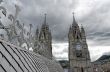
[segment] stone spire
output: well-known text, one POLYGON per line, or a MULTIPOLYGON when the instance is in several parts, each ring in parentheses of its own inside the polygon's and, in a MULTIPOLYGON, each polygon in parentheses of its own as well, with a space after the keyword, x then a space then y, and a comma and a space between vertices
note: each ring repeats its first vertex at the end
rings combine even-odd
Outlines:
POLYGON ((47 33, 49 29, 49 28, 46 22, 46 15, 45 13, 44 21, 41 27, 40 34, 39 38, 41 42, 47 41, 46 40, 47 36, 45 36, 49 33, 47 33))
POLYGON ((35 33, 34 42, 33 41, 34 45, 33 51, 36 52, 37 52, 39 44, 39 29, 37 28, 35 33))
POLYGON ((45 12, 44 24, 46 24, 46 18, 47 14, 45 12))
POLYGON ((49 29, 49 26, 46 21, 46 15, 45 13, 44 21, 41 27, 41 29, 39 35, 39 42, 41 45, 41 47, 39 53, 44 56, 50 59, 52 59, 52 40, 51 33, 49 29))
POLYGON ((39 33, 39 29, 37 28, 36 30, 36 34, 35 34, 38 39, 39 33))
POLYGON ((86 42, 86 38, 85 31, 83 27, 83 25, 81 25, 81 33, 82 41, 86 42))
POLYGON ((78 25, 75 19, 74 12, 73 13, 73 20, 72 27, 75 27, 73 26, 77 27, 78 25))

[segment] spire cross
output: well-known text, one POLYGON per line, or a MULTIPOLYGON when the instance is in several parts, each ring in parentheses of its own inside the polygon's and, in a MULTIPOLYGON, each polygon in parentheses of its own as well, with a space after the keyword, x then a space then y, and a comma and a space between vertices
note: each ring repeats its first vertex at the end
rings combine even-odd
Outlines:
POLYGON ((72 15, 73 13, 73 19, 75 19, 74 16, 75 13, 73 11, 72 15))
POLYGON ((76 23, 74 15, 75 13, 73 11, 72 15, 73 13, 73 24, 76 23))
POLYGON ((45 12, 44 16, 45 14, 44 24, 46 24, 46 18, 47 14, 45 12))

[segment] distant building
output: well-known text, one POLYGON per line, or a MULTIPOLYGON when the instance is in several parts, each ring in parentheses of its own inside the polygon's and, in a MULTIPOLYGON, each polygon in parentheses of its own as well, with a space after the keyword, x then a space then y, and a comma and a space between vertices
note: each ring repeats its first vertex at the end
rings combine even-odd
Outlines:
POLYGON ((79 27, 76 21, 75 22, 74 14, 73 17, 73 22, 71 27, 70 25, 69 33, 68 33, 69 47, 69 54, 68 55, 69 59, 69 63, 70 67, 69 65, 70 69, 69 67, 69 72, 93 72, 92 69, 91 63, 90 56, 87 43, 86 42, 86 38, 85 31, 82 25, 81 30, 79 27))
POLYGON ((110 72, 110 55, 104 55, 99 58, 99 59, 92 63, 93 67, 93 71, 96 72, 110 72))

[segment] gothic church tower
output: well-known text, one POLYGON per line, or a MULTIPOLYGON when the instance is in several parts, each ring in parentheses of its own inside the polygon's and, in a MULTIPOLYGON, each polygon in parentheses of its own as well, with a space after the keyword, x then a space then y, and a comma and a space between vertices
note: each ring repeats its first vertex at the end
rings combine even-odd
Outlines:
POLYGON ((45 16, 44 21, 41 27, 40 32, 37 28, 36 33, 36 39, 35 37, 36 40, 34 46, 37 47, 34 51, 35 51, 41 55, 42 55, 47 58, 50 59, 52 59, 52 38, 51 33, 49 29, 49 26, 46 21, 46 13, 45 16), (35 45, 38 44, 40 45, 35 45), (38 50, 38 48, 39 48, 39 49, 38 50))
POLYGON ((90 57, 87 44, 86 41, 85 31, 82 25, 81 30, 79 27, 74 17, 74 14, 73 16, 73 22, 71 27, 70 25, 69 34, 68 32, 69 46, 69 55, 68 53, 69 57, 68 55, 69 59, 69 61, 70 65, 69 63, 70 67, 69 72, 92 72, 91 64, 90 59, 90 57))

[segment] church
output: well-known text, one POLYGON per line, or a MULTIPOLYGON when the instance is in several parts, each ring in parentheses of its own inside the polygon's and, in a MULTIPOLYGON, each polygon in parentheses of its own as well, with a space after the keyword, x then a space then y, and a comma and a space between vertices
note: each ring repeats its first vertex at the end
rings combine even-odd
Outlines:
MULTIPOLYGON (((59 63, 53 58, 52 51, 52 37, 51 32, 47 23, 46 18, 46 13, 45 16, 44 21, 43 23, 40 30, 38 29, 36 29, 36 35, 35 33, 33 52, 22 48, 12 43, 8 42, 3 39, 0 39, 0 72, 64 72, 63 69, 59 63)), ((77 23, 73 14, 73 22, 71 26, 70 27, 68 35, 69 48, 68 52, 69 62, 69 72, 93 72, 91 63, 90 56, 86 40, 85 30, 84 29, 82 25, 80 30, 80 28, 77 23)))
POLYGON ((69 53, 68 51, 69 55, 68 53, 69 61, 69 72, 93 72, 92 70, 91 59, 90 61, 90 56, 87 43, 86 40, 85 30, 84 29, 82 25, 81 28, 79 27, 75 19, 74 14, 73 15, 73 22, 71 26, 70 27, 68 35, 69 49, 68 48, 69 53))
POLYGON ((63 69, 59 63, 59 62, 54 59, 52 53, 52 40, 51 35, 48 24, 47 25, 46 18, 46 14, 45 17, 44 21, 40 30, 40 33, 37 28, 36 33, 36 35, 34 41, 34 46, 33 51, 30 51, 21 47, 18 46, 8 41, 3 40, 5 39, 0 39, 0 72, 64 72, 63 69))

